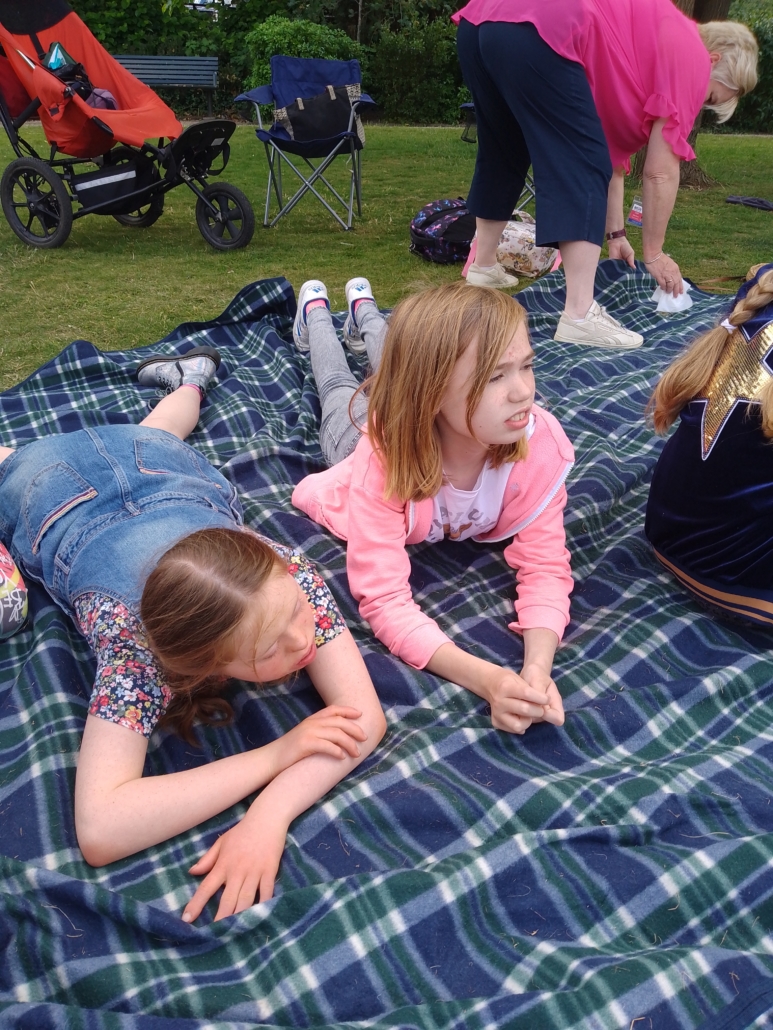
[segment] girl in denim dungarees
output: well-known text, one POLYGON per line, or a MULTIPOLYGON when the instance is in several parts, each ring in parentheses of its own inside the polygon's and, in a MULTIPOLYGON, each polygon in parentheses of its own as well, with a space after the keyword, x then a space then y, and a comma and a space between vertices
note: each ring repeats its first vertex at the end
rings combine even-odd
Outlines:
POLYGON ((16 631, 26 615, 25 579, 39 581, 76 623, 95 653, 97 670, 76 772, 75 827, 83 856, 91 865, 105 865, 186 831, 264 787, 240 823, 223 835, 190 871, 205 877, 182 917, 192 922, 219 887, 224 887, 217 919, 271 897, 288 825, 368 755, 383 735, 386 726, 370 677, 330 593, 304 556, 268 541, 244 527, 242 511, 233 486, 183 441, 196 425, 203 394, 220 362, 212 348, 197 348, 178 360, 157 357, 145 360, 137 371, 140 383, 169 391, 139 426, 111 425, 42 439, 16 450, 0 447, 0 634, 16 631), (179 773, 142 778, 148 738, 160 719, 189 739, 195 719, 214 723, 232 713, 221 692, 228 677, 260 684, 280 680, 305 667, 327 706, 269 745, 179 773))

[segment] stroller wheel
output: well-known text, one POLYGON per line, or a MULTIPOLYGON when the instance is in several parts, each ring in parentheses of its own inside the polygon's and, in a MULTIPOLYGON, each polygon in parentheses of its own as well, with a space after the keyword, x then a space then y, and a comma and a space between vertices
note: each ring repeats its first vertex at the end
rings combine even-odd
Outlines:
POLYGON ((214 211, 199 197, 196 206, 196 220, 202 236, 213 247, 220 250, 238 249, 246 246, 252 238, 255 226, 255 219, 251 204, 245 194, 237 188, 227 183, 209 184, 203 191, 203 195, 212 207, 214 211))
POLYGON ((164 206, 164 194, 153 194, 148 201, 134 212, 113 215, 116 221, 123 225, 136 228, 145 228, 154 224, 163 214, 164 206))
POLYGON ((73 217, 71 199, 61 178, 42 160, 29 157, 15 159, 7 166, 0 183, 0 200, 6 218, 13 232, 26 244, 41 248, 55 248, 61 246, 70 234, 73 217))

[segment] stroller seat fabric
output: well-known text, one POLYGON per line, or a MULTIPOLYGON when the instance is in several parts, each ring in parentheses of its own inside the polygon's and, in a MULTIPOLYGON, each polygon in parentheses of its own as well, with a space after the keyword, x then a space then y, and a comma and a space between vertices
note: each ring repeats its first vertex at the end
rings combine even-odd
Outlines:
POLYGON ((15 0, 0 0, 0 42, 6 59, 0 58, 0 89, 13 117, 21 113, 21 91, 29 98, 39 97, 42 103, 38 113, 47 139, 63 153, 80 158, 91 158, 103 154, 117 142, 139 147, 148 139, 165 137, 173 140, 182 133, 182 126, 170 108, 147 86, 134 77, 107 52, 64 0, 44 0, 33 4, 15 0), (83 69, 86 80, 96 97, 91 103, 92 91, 77 89, 43 64, 46 55, 56 43, 83 69), (107 93, 116 109, 97 103, 107 93), (11 74, 19 85, 14 87, 11 74))

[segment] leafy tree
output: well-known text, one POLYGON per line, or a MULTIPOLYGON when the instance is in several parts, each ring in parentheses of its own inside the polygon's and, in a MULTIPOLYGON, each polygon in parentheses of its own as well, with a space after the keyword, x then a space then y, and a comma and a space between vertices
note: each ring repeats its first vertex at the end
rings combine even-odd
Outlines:
POLYGON ((364 49, 341 30, 308 21, 293 20, 274 14, 254 27, 246 36, 246 44, 253 59, 249 79, 250 88, 270 82, 270 57, 275 54, 282 54, 293 57, 306 57, 348 60, 354 58, 363 61, 366 55, 364 49))

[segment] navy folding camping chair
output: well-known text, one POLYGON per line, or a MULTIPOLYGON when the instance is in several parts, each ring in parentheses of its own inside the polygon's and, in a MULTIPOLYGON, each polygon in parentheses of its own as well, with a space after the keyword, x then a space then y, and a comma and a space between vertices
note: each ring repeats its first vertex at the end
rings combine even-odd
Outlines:
POLYGON ((364 133, 358 113, 363 106, 375 106, 373 100, 361 91, 361 72, 358 60, 346 61, 298 58, 276 55, 270 58, 271 83, 241 94, 235 100, 253 102, 259 123, 256 134, 265 147, 269 172, 263 225, 272 226, 293 208, 307 191, 312 193, 345 229, 351 229, 355 200, 361 216, 361 151, 364 144, 364 133), (338 155, 349 155, 351 165, 348 203, 325 177, 325 172, 338 155), (300 187, 287 202, 283 204, 282 181, 282 161, 302 180, 300 187), (317 186, 324 186, 341 205, 346 215, 346 222, 318 190, 317 186), (263 128, 260 105, 274 105, 274 124, 269 128, 263 128), (279 212, 269 221, 272 189, 279 203, 279 212), (288 155, 300 158, 295 164, 288 155))

